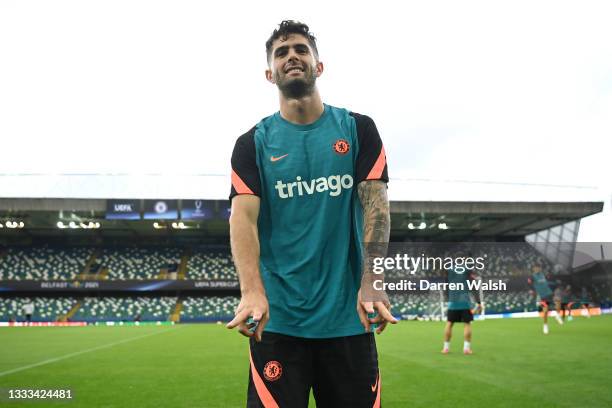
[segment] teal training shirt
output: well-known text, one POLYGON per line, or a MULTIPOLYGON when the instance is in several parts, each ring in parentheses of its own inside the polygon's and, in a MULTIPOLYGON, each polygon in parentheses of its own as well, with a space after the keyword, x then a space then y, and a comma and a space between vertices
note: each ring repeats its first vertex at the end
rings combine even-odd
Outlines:
POLYGON ((543 272, 535 272, 532 277, 532 283, 535 290, 539 297, 543 299, 551 297, 553 293, 543 272))
POLYGON ((278 112, 264 119, 237 140, 232 156, 232 187, 230 199, 239 194, 255 194, 261 198, 258 226, 260 246, 260 269, 270 307, 270 320, 266 327, 266 331, 307 338, 328 338, 360 334, 364 331, 356 311, 357 294, 361 280, 363 217, 361 204, 357 194, 357 185, 364 180, 388 180, 386 161, 383 145, 375 125, 369 117, 324 104, 324 112, 318 120, 308 125, 297 125, 284 120, 278 112))
POLYGON ((456 284, 456 289, 448 289, 448 310, 458 310, 471 309, 471 303, 467 281, 471 279, 471 272, 467 271, 467 270, 462 273, 459 273, 452 269, 447 270, 448 276, 448 284, 456 284))

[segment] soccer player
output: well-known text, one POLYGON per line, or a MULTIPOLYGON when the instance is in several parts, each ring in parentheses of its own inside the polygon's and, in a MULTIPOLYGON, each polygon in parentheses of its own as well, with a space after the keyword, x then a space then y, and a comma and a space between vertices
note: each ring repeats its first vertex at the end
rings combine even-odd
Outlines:
POLYGON ((564 324, 564 312, 563 303, 564 289, 559 281, 554 289, 553 296, 553 301, 555 306, 556 314, 556 319, 559 324, 564 324))
POLYGON ((232 169, 230 236, 233 255, 240 281, 241 299, 234 318, 227 326, 250 338, 250 368, 247 407, 307 407, 311 387, 318 407, 380 407, 381 382, 372 327, 380 334, 388 323, 395 323, 386 294, 372 291, 371 283, 373 275, 366 266, 370 257, 386 255, 390 224, 387 184, 388 180, 385 151, 375 124, 370 117, 323 103, 315 82, 325 71, 318 54, 316 42, 307 25, 292 21, 283 21, 266 42, 268 66, 265 78, 279 89, 280 111, 265 118, 237 140, 231 159, 232 169), (367 247, 363 242, 380 244, 367 247))
POLYGON ((549 334, 548 317, 549 306, 552 301, 553 293, 545 276, 542 271, 542 267, 538 264, 534 264, 532 268, 532 276, 527 280, 532 286, 536 293, 539 300, 539 309, 543 314, 543 334, 549 334))
POLYGON ((28 301, 24 304, 22 308, 25 315, 25 321, 28 325, 31 324, 32 317, 34 310, 35 307, 33 302, 32 301, 28 299, 28 301))
POLYGON ((566 316, 568 321, 572 321, 573 319, 571 311, 574 303, 572 299, 572 292, 571 285, 566 285, 563 291, 561 303, 561 307, 563 315, 561 316, 565 322, 566 316))
POLYGON ((586 287, 582 287, 581 292, 581 301, 582 315, 588 317, 586 318, 591 318, 589 306, 590 304, 590 298, 589 292, 586 287))
MULTIPOLYGON (((456 268, 448 270, 448 283, 453 284, 460 284, 457 289, 449 289, 447 293, 448 299, 447 321, 444 332, 444 343, 442 353, 447 355, 450 351, 450 343, 452 336, 452 331, 454 324, 460 322, 464 323, 464 342, 463 353, 470 356, 473 352, 471 347, 473 312, 471 309, 471 304, 470 295, 467 284, 468 280, 473 280, 477 277, 467 269, 461 270, 456 268)), ((474 290, 474 294, 477 300, 477 310, 482 310, 482 305, 478 291, 474 290)))

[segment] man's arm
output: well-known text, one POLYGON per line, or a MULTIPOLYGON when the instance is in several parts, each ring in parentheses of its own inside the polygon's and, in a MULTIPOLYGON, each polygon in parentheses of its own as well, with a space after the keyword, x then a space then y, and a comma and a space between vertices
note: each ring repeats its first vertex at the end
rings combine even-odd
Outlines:
MULTIPOLYGON (((474 314, 481 313, 483 309, 483 303, 480 295, 480 291, 476 289, 472 289, 472 293, 476 301, 477 306, 472 310, 473 315, 474 314)), ((481 277, 478 276, 473 272, 469 274, 468 279, 469 279, 473 281, 481 280, 481 277)))
POLYGON ((390 214, 386 182, 379 180, 365 180, 358 184, 358 195, 363 208, 364 224, 364 268, 358 302, 357 309, 360 319, 366 331, 370 331, 370 324, 380 324, 376 333, 381 333, 389 322, 394 324, 398 321, 390 314, 390 305, 386 292, 374 290, 373 283, 375 276, 371 270, 372 259, 376 257, 386 257, 390 231, 390 214), (379 314, 374 318, 368 318, 368 313, 375 313, 375 310, 379 314))
POLYGON ((248 337, 254 336, 257 341, 261 341, 261 336, 269 317, 269 309, 264 287, 261 278, 259 265, 260 251, 258 236, 257 223, 260 206, 260 200, 259 196, 246 194, 233 197, 230 221, 230 242, 235 265, 238 272, 241 292, 241 300, 236 310, 234 319, 226 326, 231 329, 237 326, 240 333, 248 337), (255 323, 246 323, 250 316, 255 323), (255 326, 255 330, 251 331, 255 326))

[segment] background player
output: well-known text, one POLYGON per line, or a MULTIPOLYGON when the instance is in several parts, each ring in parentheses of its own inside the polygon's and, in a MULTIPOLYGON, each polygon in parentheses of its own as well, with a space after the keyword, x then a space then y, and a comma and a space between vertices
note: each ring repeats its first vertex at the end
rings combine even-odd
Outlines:
POLYGON ((549 334, 548 319, 549 306, 553 301, 553 292, 550 287, 547 279, 543 272, 540 264, 535 264, 532 268, 532 275, 528 280, 528 281, 534 290, 537 296, 536 300, 539 304, 539 310, 542 314, 543 322, 543 334, 549 334))
MULTIPOLYGON (((444 343, 442 351, 443 354, 448 354, 450 350, 450 343, 452 336, 452 331, 454 324, 460 322, 464 323, 464 343, 463 352, 467 355, 472 354, 471 342, 472 338, 472 328, 471 323, 473 320, 473 312, 471 308, 471 302, 470 295, 467 284, 468 280, 474 280, 477 278, 470 270, 462 270, 456 269, 449 269, 447 273, 449 283, 462 284, 463 289, 447 290, 448 301, 447 320, 444 332, 444 343)), ((474 295, 477 300, 477 310, 482 311, 482 305, 479 292, 475 290, 474 295)))
POLYGON ((558 281, 553 293, 553 300, 556 312, 556 316, 555 317, 557 321, 560 325, 564 325, 565 309, 563 303, 563 299, 565 295, 565 289, 560 281, 559 283, 558 281))
POLYGON ((574 304, 571 285, 567 284, 564 289, 562 296, 561 307, 563 315, 561 316, 565 322, 566 316, 568 321, 574 320, 573 319, 571 310, 574 304))
POLYGON ((32 320, 32 316, 34 312, 35 307, 33 301, 29 300, 22 306, 23 312, 25 315, 25 323, 30 324, 32 320))

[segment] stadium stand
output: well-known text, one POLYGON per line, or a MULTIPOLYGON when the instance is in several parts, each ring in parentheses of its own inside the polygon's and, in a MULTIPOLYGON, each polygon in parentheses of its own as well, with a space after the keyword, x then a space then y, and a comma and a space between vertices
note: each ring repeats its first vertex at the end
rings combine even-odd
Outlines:
POLYGON ((42 246, 32 246, 30 247, 7 247, 4 255, 0 259, 0 280, 66 280, 75 279, 84 267, 87 259, 93 250, 89 247, 64 247, 42 246))
POLYGON ((233 280, 237 279, 237 274, 232 261, 229 251, 215 250, 217 251, 208 251, 200 250, 191 256, 187 264, 188 271, 187 275, 187 279, 200 280, 233 280))
POLYGON ((167 268, 170 265, 179 263, 181 256, 181 249, 174 247, 157 247, 153 248, 143 247, 120 247, 116 248, 104 248, 98 258, 97 263, 108 270, 108 280, 133 280, 156 279, 163 268, 167 268))
POLYGON ((93 297, 87 297, 82 300, 81 308, 70 318, 74 321, 94 322, 99 321, 167 321, 177 301, 177 297, 103 297, 99 298, 93 297))
MULTIPOLYGON (((409 317, 414 316, 428 318, 441 315, 441 297, 439 291, 427 294, 393 295, 389 297, 392 305, 392 313, 397 316, 409 317)), ((531 294, 527 292, 492 292, 487 294, 484 300, 487 314, 500 313, 519 312, 536 311, 537 307, 536 298, 531 294)), ((446 309, 446 302, 442 306, 446 309)))
POLYGON ((396 316, 408 317, 408 316, 431 317, 435 315, 440 315, 440 298, 438 293, 434 293, 432 294, 393 295, 389 296, 392 307, 392 313, 396 316))
POLYGON ((183 300, 183 307, 180 314, 180 322, 194 322, 215 321, 231 319, 239 302, 239 298, 232 296, 225 296, 221 297, 214 296, 210 297, 188 297, 183 300))
POLYGON ((66 315, 73 307, 77 302, 75 298, 69 297, 61 297, 55 298, 43 297, 23 298, 0 298, 0 321, 25 321, 25 315, 23 311, 23 306, 31 301, 34 305, 34 311, 32 317, 32 321, 36 322, 49 321, 55 321, 66 315))
MULTIPOLYGON (((166 297, 87 297, 80 299, 69 297, 0 298, 0 321, 25 321, 23 306, 30 301, 34 302, 34 312, 32 322, 67 320, 92 323, 110 321, 114 322, 127 321, 164 321, 169 320, 177 304, 177 297, 166 297)), ((239 302, 239 298, 234 296, 200 296, 183 298, 180 316, 180 322, 205 322, 231 319, 239 302)))
MULTIPOLYGON (((189 248, 165 246, 143 246, 103 247, 38 245, 34 246, 12 246, 0 248, 0 280, 63 280, 86 279, 136 280, 155 279, 228 280, 236 280, 237 276, 229 250, 220 246, 189 248)), ((90 297, 79 299, 72 297, 58 298, 36 297, 34 321, 54 321, 60 319, 76 321, 163 321, 168 320, 186 322, 217 321, 230 319, 239 301, 238 296, 203 296, 184 297, 90 297)), ((559 275, 558 270, 528 243, 496 244, 480 244, 479 251, 488 253, 487 268, 478 274, 483 278, 501 278, 512 283, 513 292, 488 292, 485 299, 487 313, 521 312, 537 310, 536 295, 527 287, 527 279, 534 264, 542 264, 552 286, 570 283, 569 277, 559 275)), ((440 292, 427 293, 395 294, 390 297, 394 314, 398 316, 440 316, 440 292)), ((610 303, 610 284, 583 283, 585 293, 576 293, 571 297, 583 303, 596 298, 601 305, 610 303)), ((0 298, 1 320, 23 320, 22 305, 25 298, 0 298)), ((427 273, 419 270, 416 277, 426 276, 441 279, 446 275, 444 270, 435 270, 427 273)), ((405 271, 391 271, 389 277, 406 278, 405 271)), ((430 246, 424 245, 414 250, 414 254, 427 253, 430 246)))
MULTIPOLYGON (((464 256, 472 250, 472 257, 481 256, 486 253, 485 268, 477 274, 484 278, 495 278, 523 276, 530 276, 533 265, 540 264, 544 273, 549 274, 555 271, 553 265, 530 245, 526 243, 473 243, 473 247, 465 249, 461 255, 464 256)), ((457 248, 450 250, 445 250, 441 247, 423 246, 410 246, 410 256, 419 257, 424 253, 428 257, 438 257, 443 259, 447 257, 453 258, 457 256, 457 248)), ((415 272, 416 276, 445 277, 445 271, 437 269, 426 270, 420 269, 415 272)), ((390 270, 385 275, 392 278, 406 278, 409 274, 404 270, 390 270)))
POLYGON ((532 295, 527 292, 510 292, 506 293, 502 292, 495 292, 487 295, 485 299, 486 309, 486 313, 490 314, 495 313, 511 313, 518 312, 537 311, 537 306, 536 300, 532 295))
MULTIPOLYGON (((36 246, 32 247, 7 247, 0 259, 0 280, 52 280, 97 279, 120 280, 176 279, 184 250, 176 247, 122 247, 112 248, 36 246)), ((237 275, 229 251, 217 249, 200 249, 191 255, 186 263, 185 279, 200 280, 237 280, 237 275)))

